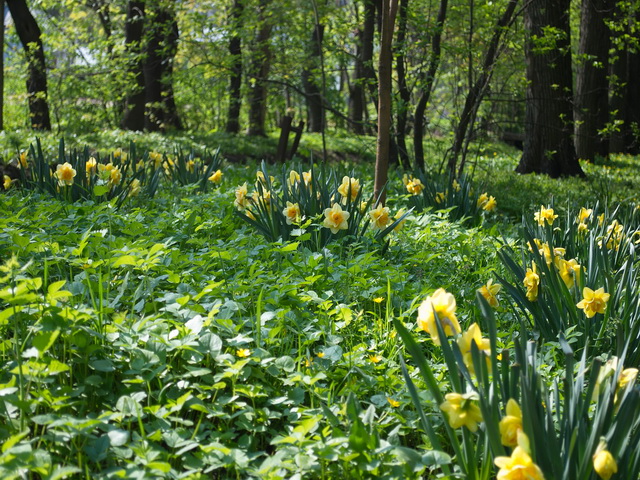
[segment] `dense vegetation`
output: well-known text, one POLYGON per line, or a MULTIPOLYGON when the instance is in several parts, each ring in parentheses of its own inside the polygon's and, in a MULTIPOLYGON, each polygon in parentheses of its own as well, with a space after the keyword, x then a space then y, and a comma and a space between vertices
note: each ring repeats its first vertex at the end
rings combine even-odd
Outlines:
MULTIPOLYGON (((518 156, 486 147, 471 176, 457 185, 433 176, 419 182, 392 171, 387 193, 391 218, 398 209, 414 207, 399 228, 377 241, 375 223, 390 225, 369 206, 361 218, 370 228, 357 238, 337 227, 330 235, 325 215, 294 219, 291 241, 270 241, 247 217, 278 214, 278 208, 262 208, 287 189, 296 192, 314 171, 313 192, 334 191, 332 200, 347 210, 354 179, 364 200, 372 194, 371 167, 364 163, 278 166, 225 162, 203 192, 197 180, 184 186, 179 165, 202 155, 202 150, 181 160, 174 150, 162 155, 161 180, 152 199, 143 187, 152 176, 141 176, 141 189, 120 198, 103 192, 123 185, 95 172, 92 197, 71 203, 67 193, 81 178, 65 183, 63 173, 51 178, 53 190, 41 192, 37 183, 25 180, 22 190, 12 185, 2 196, 0 302, 2 423, 0 469, 2 478, 149 478, 406 478, 437 475, 488 478, 524 467, 535 478, 611 478, 637 478, 640 398, 634 382, 640 355, 640 324, 634 248, 639 226, 632 193, 638 189, 635 157, 613 157, 611 166, 583 164, 590 178, 562 181, 511 174, 518 156), (323 246, 308 241, 316 231, 334 240, 323 246), (597 301, 583 301, 587 286, 597 301)), ((106 144, 85 153, 130 175, 156 168, 153 154, 144 148, 161 140, 139 136, 134 153, 105 133, 106 144)), ((53 139, 42 141, 42 161, 61 163, 53 139)), ((203 147, 186 138, 177 140, 185 149, 203 147)), ((38 170, 32 150, 27 156, 27 169, 38 170)), ((66 152, 66 160, 90 162, 66 152)), ((306 145, 320 144, 308 135, 306 145)))

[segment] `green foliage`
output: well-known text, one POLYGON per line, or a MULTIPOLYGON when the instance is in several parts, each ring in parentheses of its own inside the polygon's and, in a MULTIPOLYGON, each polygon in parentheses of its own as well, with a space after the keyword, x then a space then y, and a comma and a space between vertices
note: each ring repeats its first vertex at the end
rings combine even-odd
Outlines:
POLYGON ((290 170, 283 166, 278 181, 270 176, 264 161, 258 173, 254 192, 249 197, 247 182, 236 189, 235 205, 241 218, 253 226, 269 241, 297 239, 296 247, 300 243, 316 251, 323 249, 331 241, 362 241, 370 225, 376 230, 374 237, 379 242, 402 223, 410 211, 400 213, 393 219, 387 207, 379 206, 373 209, 374 201, 373 196, 365 197, 364 187, 355 176, 343 176, 341 181, 335 170, 325 167, 315 168, 312 164, 307 172, 299 165, 290 170))

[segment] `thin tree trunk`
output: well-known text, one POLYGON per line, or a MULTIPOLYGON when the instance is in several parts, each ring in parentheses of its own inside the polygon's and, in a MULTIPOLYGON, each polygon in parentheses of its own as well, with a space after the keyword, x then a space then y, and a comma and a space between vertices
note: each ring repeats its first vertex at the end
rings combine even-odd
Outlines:
POLYGON ((144 1, 129 1, 127 5, 127 12, 125 24, 125 47, 127 58, 128 72, 133 78, 134 89, 125 97, 124 113, 121 124, 122 128, 127 130, 138 131, 144 130, 145 118, 145 86, 143 69, 142 54, 143 32, 144 27, 145 7, 144 1))
POLYGON ((400 99, 397 103, 396 142, 399 161, 402 167, 406 169, 410 168, 409 156, 407 150, 405 138, 407 131, 407 114, 411 98, 410 92, 407 85, 405 63, 404 51, 406 47, 406 37, 408 6, 410 0, 400 0, 398 22, 398 34, 395 51, 396 63, 396 69, 398 81, 398 91, 400 99))
POLYGON ((526 33, 525 50, 527 80, 524 151, 516 171, 520 173, 544 173, 554 178, 562 176, 575 175, 584 176, 576 155, 573 140, 573 97, 569 19, 570 0, 530 0, 525 9, 525 29, 526 33), (549 48, 539 40, 554 41, 554 48, 549 48))
MULTIPOLYGON (((477 112, 486 92, 490 82, 496 62, 500 53, 499 45, 507 27, 510 23, 519 0, 510 0, 503 14, 496 24, 492 37, 486 51, 481 72, 472 85, 470 90, 467 95, 462 113, 455 132, 454 141, 448 163, 448 169, 451 175, 455 175, 458 158, 462 150, 465 138, 468 136, 470 127, 472 128, 474 123, 477 112)), ((463 156, 458 174, 459 177, 462 172, 465 160, 463 156)))
POLYGON ((369 90, 373 98, 377 98, 377 92, 375 82, 375 71, 373 68, 373 48, 375 29, 376 0, 363 0, 364 10, 364 18, 363 27, 358 33, 358 47, 356 55, 355 68, 355 77, 350 92, 350 108, 349 113, 353 132, 359 134, 364 134, 365 130, 364 126, 366 118, 368 118, 366 107, 366 90, 369 90))
POLYGON ((607 23, 612 12, 612 8, 608 0, 582 0, 580 39, 578 53, 579 57, 576 80, 575 109, 576 126, 575 131, 575 145, 578 158, 592 160, 598 155, 604 157, 608 156, 608 138, 599 133, 604 130, 609 120, 608 109, 608 69, 610 38, 610 31, 607 23))
POLYGON ((241 37, 239 33, 242 24, 243 0, 234 0, 230 15, 230 28, 232 32, 229 42, 229 52, 232 57, 231 73, 230 78, 230 98, 226 128, 226 132, 237 134, 240 129, 240 125, 239 120, 242 100, 241 96, 242 76, 242 52, 241 37))
POLYGON ((374 198, 376 203, 384 204, 385 200, 383 193, 388 177, 389 156, 391 135, 390 136, 391 116, 392 63, 392 44, 395 19, 398 7, 398 0, 382 0, 382 30, 379 59, 378 118, 378 130, 376 160, 374 187, 374 198))
POLYGON ((425 165, 423 144, 424 132, 424 117, 427 105, 429 101, 435 79, 435 75, 439 65, 441 53, 441 38, 447 11, 448 0, 440 0, 439 9, 433 33, 431 37, 431 45, 432 49, 426 74, 422 79, 424 85, 421 90, 419 99, 414 114, 414 132, 413 137, 415 161, 415 166, 416 170, 425 171, 425 165))
POLYGON ((47 98, 48 94, 45 59, 40 29, 35 19, 29 10, 25 0, 7 0, 7 5, 11 13, 17 33, 25 51, 28 67, 28 73, 26 82, 30 115, 30 123, 33 129, 40 130, 51 130, 51 125, 47 98))
POLYGON ((322 44, 324 31, 324 26, 320 24, 315 23, 311 37, 308 58, 308 62, 304 67, 302 71, 302 82, 306 98, 308 113, 308 128, 310 132, 321 132, 324 124, 324 113, 321 90, 318 84, 317 73, 320 69, 321 65, 322 44))
POLYGON ((257 136, 266 136, 265 122, 266 118, 267 82, 270 69, 271 59, 270 36, 271 36, 272 24, 267 15, 266 10, 269 6, 270 0, 260 0, 259 9, 259 23, 260 23, 254 44, 254 51, 249 73, 253 83, 249 95, 250 102, 248 135, 257 136))

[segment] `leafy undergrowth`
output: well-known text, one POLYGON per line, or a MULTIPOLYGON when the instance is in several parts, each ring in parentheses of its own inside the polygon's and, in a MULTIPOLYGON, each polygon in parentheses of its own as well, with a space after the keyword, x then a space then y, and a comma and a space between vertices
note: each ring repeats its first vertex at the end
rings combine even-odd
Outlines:
MULTIPOLYGON (((0 443, 0 477, 5 478, 306 478, 409 478, 428 476, 490 478, 497 473, 483 432, 498 431, 488 418, 480 430, 469 433, 474 421, 454 427, 441 412, 436 391, 465 393, 468 405, 478 400, 473 381, 461 359, 417 330, 419 303, 442 287, 457 300, 456 318, 464 332, 477 322, 487 326, 487 313, 476 306, 476 292, 490 280, 506 279, 495 310, 497 326, 491 338, 495 373, 498 348, 505 352, 499 361, 509 365, 508 350, 516 344, 516 362, 501 387, 486 382, 487 403, 504 384, 517 397, 517 364, 539 358, 534 366, 524 369, 534 395, 538 385, 564 381, 564 351, 590 343, 572 328, 556 341, 543 338, 535 322, 552 321, 532 308, 531 281, 523 290, 521 277, 509 288, 510 276, 531 266, 518 264, 525 242, 520 230, 494 214, 474 229, 450 220, 447 211, 412 213, 399 231, 391 233, 387 249, 369 240, 330 243, 318 252, 307 249, 302 242, 268 242, 234 212, 234 189, 255 179, 255 166, 226 166, 221 186, 206 194, 165 182, 154 199, 135 197, 118 210, 113 203, 62 202, 37 193, 22 196, 17 188, 0 196, 0 259, 0 364, 0 443), (432 376, 425 378, 419 358, 406 353, 405 344, 426 356, 432 376), (503 267, 497 251, 512 252, 513 271, 503 267), (539 347, 523 354, 527 327, 539 347), (407 326, 418 343, 409 343, 407 332, 393 323, 407 326), (462 449, 471 456, 461 468, 462 449)), ((555 274, 543 252, 531 257, 538 262, 540 300, 552 296, 548 282, 555 274)), ((612 253, 609 287, 631 269, 633 258, 612 253)), ((568 254, 608 247, 608 219, 594 231, 590 249, 567 248, 568 254)), ((632 426, 637 424, 636 398, 603 385, 601 395, 621 396, 632 426)), ((578 453, 582 470, 597 479, 590 461, 595 440, 578 453)), ((389 188, 390 202, 409 205, 400 177, 389 188)), ((634 281, 618 302, 621 319, 637 289, 634 281)), ((537 233, 553 247, 569 238, 541 228, 537 233)), ((526 413, 565 395, 557 392, 523 409, 526 413)), ((625 225, 624 248, 632 248, 636 237, 631 225, 625 225)), ((480 345, 471 349, 479 379, 489 376, 479 368, 480 345)), ((504 390, 501 404, 481 405, 502 412, 509 397, 504 390)), ((580 298, 577 281, 565 293, 580 298)), ((587 400, 579 420, 593 413, 587 400)), ((487 187, 497 198, 510 193, 487 187)), ((581 376, 571 387, 580 395, 581 376)), ((530 443, 534 445, 545 441, 542 433, 530 443)), ((370 188, 372 180, 362 175, 362 184, 370 188)), ((554 429, 554 419, 550 419, 544 434, 554 429)), ((610 268, 603 254, 601 269, 610 268)), ((523 428, 530 434, 532 419, 523 428)))
MULTIPOLYGON (((413 316, 414 300, 436 286, 447 286, 461 297, 472 297, 496 263, 492 240, 435 215, 424 215, 409 222, 395 235, 385 257, 359 244, 313 252, 291 244, 268 244, 233 213, 233 189, 222 189, 200 196, 176 189, 151 201, 135 198, 124 210, 90 202, 66 204, 35 194, 24 199, 14 192, 1 197, 0 257, 8 260, 2 273, 0 327, 2 334, 2 404, 7 422, 0 427, 3 449, 1 476, 8 479, 27 469, 44 476, 61 467, 94 478, 183 476, 190 472, 204 476, 274 478, 318 478, 382 476, 404 478, 444 460, 436 455, 411 454, 423 441, 415 432, 416 417, 405 390, 397 358, 402 345, 391 327, 392 316, 413 316)), ((242 168, 234 174, 242 178, 247 172, 242 168)))

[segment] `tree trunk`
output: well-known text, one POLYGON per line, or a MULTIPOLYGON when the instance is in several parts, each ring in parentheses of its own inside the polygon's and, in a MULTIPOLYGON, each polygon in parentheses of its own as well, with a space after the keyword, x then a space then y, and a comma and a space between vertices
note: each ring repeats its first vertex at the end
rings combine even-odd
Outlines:
POLYGON ((380 45, 379 62, 378 115, 378 128, 374 191, 374 199, 376 204, 384 204, 385 200, 383 193, 385 185, 388 179, 388 168, 389 162, 391 114, 392 66, 392 44, 395 19, 398 7, 398 0, 382 0, 382 32, 380 45))
POLYGON ((424 116, 429 99, 432 91, 436 73, 439 65, 441 52, 441 38, 447 11, 448 0, 440 0, 439 9, 436 22, 431 39, 431 51, 428 68, 422 80, 424 84, 420 92, 420 97, 416 106, 414 117, 414 133, 413 137, 415 161, 415 169, 421 171, 425 171, 425 165, 423 144, 424 132, 424 116))
POLYGON ((396 140, 397 150, 399 161, 402 167, 406 169, 410 168, 409 156, 407 150, 405 138, 407 131, 407 114, 410 103, 411 97, 409 89, 407 85, 404 53, 406 46, 406 37, 408 6, 410 0, 400 0, 398 22, 398 36, 395 50, 396 64, 396 68, 398 83, 398 91, 400 99, 397 103, 396 140))
POLYGON ((145 24, 145 38, 143 67, 145 90, 145 129, 149 131, 165 131, 169 129, 183 129, 175 104, 172 84, 173 60, 177 52, 179 34, 175 15, 171 7, 159 6, 154 6, 148 14, 145 24))
POLYGON ((611 120, 619 124, 612 134, 610 144, 610 152, 636 154, 640 153, 640 139, 637 132, 640 131, 640 90, 638 86, 640 82, 640 51, 633 47, 634 36, 631 26, 640 23, 640 12, 630 12, 622 2, 617 2, 614 14, 614 25, 623 26, 613 31, 616 49, 610 68, 610 88, 611 92, 609 108, 611 112, 611 120))
POLYGON ((7 5, 11 13, 18 36, 25 51, 28 65, 28 71, 26 84, 27 88, 30 117, 30 123, 33 129, 40 130, 51 130, 49 108, 47 98, 48 94, 45 59, 40 28, 29 10, 25 0, 7 0, 7 5))
POLYGON ((308 63, 303 67, 302 74, 302 82, 306 98, 308 113, 308 128, 310 132, 321 132, 324 124, 324 114, 321 90, 318 84, 317 73, 321 67, 322 44, 324 31, 324 26, 316 23, 313 29, 309 48, 308 63))
POLYGON ((612 9, 608 0, 582 0, 580 39, 578 51, 579 58, 577 69, 575 103, 575 117, 576 121, 575 132, 575 144, 577 156, 581 159, 592 160, 598 155, 604 157, 608 155, 608 138, 598 133, 604 130, 609 120, 608 109, 608 67, 610 40, 610 31, 607 23, 610 17, 612 9))
POLYGON ((242 74, 242 58, 241 37, 239 33, 242 24, 243 0, 234 0, 230 13, 230 29, 232 34, 229 41, 229 52, 232 57, 231 63, 230 90, 229 94, 230 98, 226 128, 226 132, 236 134, 240 131, 239 119, 242 99, 241 96, 242 74))
POLYGON ((266 121, 267 83, 271 61, 271 56, 270 39, 272 27, 272 23, 268 18, 266 10, 269 6, 270 0, 260 0, 259 7, 259 25, 253 48, 253 57, 251 61, 249 74, 252 82, 249 98, 250 102, 248 135, 255 136, 266 136, 265 121, 266 121))
POLYGON ((373 68, 373 48, 375 31, 376 5, 376 0, 364 0, 364 17, 363 28, 358 31, 358 45, 355 64, 355 76, 350 93, 350 106, 349 113, 353 132, 359 134, 364 134, 365 130, 364 126, 366 114, 366 90, 370 91, 372 95, 377 95, 375 81, 375 71, 373 68))
POLYGON ((569 18, 570 0, 531 0, 525 7, 525 29, 526 33, 525 50, 527 80, 524 151, 516 171, 520 173, 544 173, 554 178, 569 175, 584 175, 577 158, 573 142, 573 99, 569 18))
POLYGON ((127 12, 125 26, 125 46, 127 57, 128 71, 133 79, 134 89, 126 96, 125 100, 124 113, 121 124, 122 128, 127 130, 138 131, 144 130, 145 120, 145 86, 143 69, 142 54, 143 32, 144 26, 145 6, 143 1, 129 1, 127 5, 127 12))
MULTIPOLYGON (((472 84, 470 90, 467 94, 464 107, 458 124, 455 131, 454 142, 449 159, 448 165, 448 169, 451 175, 454 177, 457 164, 458 158, 463 149, 464 140, 469 138, 478 110, 488 88, 496 62, 500 53, 499 44, 512 18, 519 0, 510 0, 503 14, 496 24, 492 37, 486 51, 481 72, 472 84)), ((463 155, 458 174, 459 177, 463 171, 465 160, 465 156, 463 155)))

